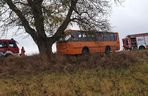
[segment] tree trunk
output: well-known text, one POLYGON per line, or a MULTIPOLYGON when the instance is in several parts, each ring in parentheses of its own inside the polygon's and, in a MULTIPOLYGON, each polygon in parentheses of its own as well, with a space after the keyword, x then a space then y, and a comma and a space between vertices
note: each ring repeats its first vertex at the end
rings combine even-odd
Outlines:
POLYGON ((45 38, 43 39, 44 38, 40 39, 38 38, 37 42, 36 43, 38 47, 39 51, 41 55, 45 55, 49 56, 52 55, 52 44, 48 43, 49 41, 48 42, 45 38))

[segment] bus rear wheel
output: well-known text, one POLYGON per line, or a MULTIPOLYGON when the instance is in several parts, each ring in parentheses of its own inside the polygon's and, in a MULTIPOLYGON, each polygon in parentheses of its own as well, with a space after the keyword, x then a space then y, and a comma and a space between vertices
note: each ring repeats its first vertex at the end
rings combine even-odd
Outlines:
POLYGON ((105 54, 108 55, 111 53, 111 49, 110 46, 107 46, 105 49, 105 54))
POLYGON ((89 59, 89 49, 86 47, 85 46, 82 50, 82 56, 81 60, 84 61, 88 61, 89 59))

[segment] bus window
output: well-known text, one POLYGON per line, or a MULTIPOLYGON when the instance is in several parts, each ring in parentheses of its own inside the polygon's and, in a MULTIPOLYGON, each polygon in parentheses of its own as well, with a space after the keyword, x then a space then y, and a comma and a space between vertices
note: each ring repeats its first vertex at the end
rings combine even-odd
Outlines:
POLYGON ((78 37, 81 38, 82 38, 82 34, 79 34, 78 37))
POLYGON ((96 40, 96 36, 95 36, 94 32, 90 31, 92 32, 87 32, 87 40, 90 41, 95 41, 96 40))
POLYGON ((110 35, 110 33, 105 32, 103 38, 104 36, 103 40, 104 38, 104 41, 110 41, 111 40, 110 35))
POLYGON ((64 41, 66 41, 70 40, 72 36, 70 35, 66 35, 64 39, 66 40, 64 41))
POLYGON ((80 31, 78 32, 74 32, 68 35, 68 34, 60 39, 60 41, 92 41, 96 40, 95 34, 93 34, 90 32, 85 32, 81 31, 83 32, 80 31))
POLYGON ((84 39, 86 36, 86 34, 79 32, 74 32, 70 34, 68 34, 66 35, 61 38, 60 37, 60 41, 80 41, 84 40, 84 39))
POLYGON ((79 32, 75 32, 71 34, 72 38, 71 37, 71 41, 76 41, 80 40, 81 37, 82 39, 82 34, 79 32))
POLYGON ((103 36, 102 32, 97 32, 96 36, 97 34, 97 41, 103 41, 103 36))
POLYGON ((117 34, 113 34, 114 38, 114 41, 118 40, 117 39, 117 34))
POLYGON ((111 35, 110 33, 110 37, 111 41, 113 41, 117 40, 117 35, 112 33, 111 35))
POLYGON ((114 34, 110 34, 110 40, 113 41, 114 41, 114 34))

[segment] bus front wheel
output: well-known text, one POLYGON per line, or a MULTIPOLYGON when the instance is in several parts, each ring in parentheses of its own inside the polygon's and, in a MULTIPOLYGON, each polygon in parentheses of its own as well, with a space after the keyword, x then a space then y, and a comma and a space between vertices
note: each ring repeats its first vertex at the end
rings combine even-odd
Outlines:
POLYGON ((83 48, 82 53, 82 55, 87 56, 85 55, 89 55, 89 49, 87 48, 83 48))

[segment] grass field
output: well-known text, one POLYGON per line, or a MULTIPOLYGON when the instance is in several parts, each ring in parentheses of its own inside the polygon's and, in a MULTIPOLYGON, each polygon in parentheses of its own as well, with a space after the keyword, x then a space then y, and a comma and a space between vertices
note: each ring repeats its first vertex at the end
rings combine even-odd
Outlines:
POLYGON ((16 58, 12 57, 8 58, 1 58, 0 73, 0 96, 148 96, 148 50, 144 51, 122 52, 120 53, 112 54, 108 56, 104 56, 102 57, 95 55, 86 58, 80 57, 71 57, 69 58, 61 56, 53 56, 49 62, 44 56, 39 56, 39 55, 22 58, 16 58))

